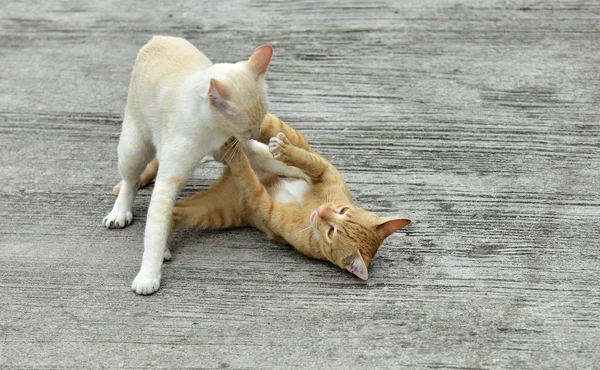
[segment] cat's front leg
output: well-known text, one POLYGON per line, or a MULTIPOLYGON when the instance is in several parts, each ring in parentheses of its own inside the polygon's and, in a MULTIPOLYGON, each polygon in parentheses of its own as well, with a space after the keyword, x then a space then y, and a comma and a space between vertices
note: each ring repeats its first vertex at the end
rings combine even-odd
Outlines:
POLYGON ((250 162, 252 169, 256 172, 265 172, 270 174, 284 177, 297 178, 302 179, 308 182, 310 180, 302 171, 295 167, 289 166, 282 162, 273 158, 273 157, 269 150, 268 146, 257 141, 251 140, 243 143, 240 143, 250 162))
POLYGON ((261 126, 261 134, 258 141, 265 144, 269 144, 270 139, 279 133, 283 133, 288 139, 292 145, 306 150, 310 150, 308 143, 302 134, 272 114, 267 114, 264 119, 261 126))
POLYGON ((224 162, 228 165, 239 190, 242 193, 245 200, 250 207, 263 214, 264 219, 270 218, 275 206, 275 202, 269 195, 266 189, 257 177, 251 166, 248 158, 244 151, 240 149, 238 140, 231 138, 221 148, 222 152, 227 153, 223 156, 224 162))
POLYGON ((284 133, 280 133, 275 137, 270 138, 269 149, 273 157, 277 160, 281 161, 289 166, 295 166, 303 172, 314 182, 322 180, 322 177, 328 168, 328 164, 321 158, 315 154, 294 146, 288 139, 284 133))
POLYGON ((170 232, 173 210, 176 198, 181 188, 192 172, 199 160, 195 161, 189 154, 194 151, 190 150, 187 158, 180 153, 171 156, 171 158, 186 158, 182 161, 159 158, 161 162, 149 206, 144 238, 144 251, 140 270, 132 284, 132 289, 138 294, 148 295, 157 291, 160 286, 162 264, 164 259, 170 258, 170 253, 166 252, 168 236, 170 232))

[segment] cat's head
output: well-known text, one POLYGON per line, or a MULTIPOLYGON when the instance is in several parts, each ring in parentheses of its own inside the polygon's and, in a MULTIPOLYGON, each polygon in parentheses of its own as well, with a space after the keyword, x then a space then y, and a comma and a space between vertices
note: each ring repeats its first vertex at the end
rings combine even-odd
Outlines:
POLYGON ((411 223, 410 219, 390 218, 381 218, 373 213, 351 204, 341 206, 330 203, 326 203, 321 206, 310 215, 310 220, 313 230, 313 234, 318 241, 323 255, 331 262, 351 272, 363 280, 368 280, 368 265, 385 239, 396 231, 411 223))
POLYGON ((208 95, 211 106, 225 119, 221 121, 226 131, 241 140, 258 139, 262 122, 267 111, 268 103, 266 94, 265 77, 273 52, 272 46, 262 45, 255 50, 248 60, 232 64, 223 63, 212 66, 216 77, 210 79, 208 95))

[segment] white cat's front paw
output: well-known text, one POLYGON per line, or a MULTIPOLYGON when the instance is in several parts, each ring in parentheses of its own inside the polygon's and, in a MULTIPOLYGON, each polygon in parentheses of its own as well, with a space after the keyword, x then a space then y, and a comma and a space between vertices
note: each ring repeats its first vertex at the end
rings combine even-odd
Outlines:
POLYGON ((132 212, 124 211, 117 211, 113 210, 103 219, 103 223, 105 227, 110 229, 115 228, 123 228, 132 223, 133 219, 132 212))
POLYGON ((141 295, 148 295, 152 294, 158 290, 160 286, 160 276, 155 276, 144 274, 140 272, 133 281, 132 286, 132 290, 141 295))

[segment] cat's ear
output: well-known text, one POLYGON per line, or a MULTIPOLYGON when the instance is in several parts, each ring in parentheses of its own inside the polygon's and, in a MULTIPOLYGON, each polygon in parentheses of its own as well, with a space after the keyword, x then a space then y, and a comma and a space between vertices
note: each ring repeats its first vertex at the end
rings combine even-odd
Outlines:
POLYGON ((211 78, 208 91, 209 100, 216 110, 241 129, 246 129, 250 127, 250 122, 246 116, 238 111, 228 103, 227 99, 228 93, 226 86, 221 82, 213 78, 211 78))
POLYGON ((222 102, 224 103, 227 98, 228 92, 226 86, 221 82, 211 77, 210 81, 208 93, 211 103, 215 104, 216 103, 222 102))
POLYGON ((227 101, 227 90, 223 83, 211 77, 208 92, 209 99, 211 104, 221 113, 225 115, 229 111, 231 110, 230 106, 227 101))
POLYGON ((368 280, 368 270, 366 265, 363 259, 360 254, 354 254, 345 260, 346 265, 346 269, 358 277, 362 280, 368 280))
POLYGON ((269 45, 264 45, 255 49, 255 50, 248 60, 247 64, 251 71, 253 71, 257 79, 264 75, 266 73, 269 66, 273 51, 272 47, 269 45))
POLYGON ((412 222, 408 219, 390 218, 382 218, 380 224, 378 224, 376 230, 383 240, 384 239, 391 235, 391 234, 408 225, 412 222))

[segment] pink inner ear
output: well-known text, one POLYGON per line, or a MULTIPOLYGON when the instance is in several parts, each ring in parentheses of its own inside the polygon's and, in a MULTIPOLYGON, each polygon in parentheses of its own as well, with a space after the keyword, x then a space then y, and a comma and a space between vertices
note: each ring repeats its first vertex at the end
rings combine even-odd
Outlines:
POLYGON ((208 93, 211 104, 220 112, 222 113, 226 111, 228 107, 228 105, 224 97, 225 90, 223 86, 216 80, 211 78, 208 93))
POLYGON ((248 65, 253 72, 255 73, 257 78, 266 73, 273 53, 273 48, 269 45, 264 45, 257 48, 250 57, 248 61, 248 65))
POLYGON ((357 256, 351 263, 346 266, 346 269, 354 274, 362 280, 367 280, 368 278, 368 271, 366 266, 363 260, 360 256, 357 256))
POLYGON ((211 99, 211 103, 213 99, 216 100, 225 100, 227 97, 227 90, 223 84, 219 81, 213 78, 210 79, 209 90, 209 95, 211 99))
POLYGON ((250 129, 251 123, 247 116, 233 108, 222 95, 227 92, 223 85, 217 80, 211 78, 209 88, 209 96, 210 102, 216 109, 220 113, 242 130, 246 130, 250 129))

